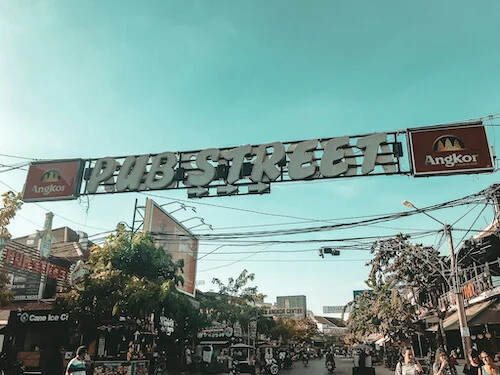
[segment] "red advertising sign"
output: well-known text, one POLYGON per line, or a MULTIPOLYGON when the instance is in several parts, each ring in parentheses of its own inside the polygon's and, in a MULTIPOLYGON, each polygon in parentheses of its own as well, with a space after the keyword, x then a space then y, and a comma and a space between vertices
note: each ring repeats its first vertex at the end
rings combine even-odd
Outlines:
POLYGON ((69 270, 54 264, 48 263, 38 258, 35 258, 17 251, 11 249, 7 249, 4 261, 5 265, 10 265, 14 267, 29 271, 35 274, 46 275, 50 278, 61 280, 65 282, 69 282, 69 270))
POLYGON ((23 193, 23 201, 28 202, 51 200, 74 199, 79 196, 79 192, 81 184, 84 162, 80 159, 73 160, 46 162, 37 162, 30 165, 26 182, 23 193))
POLYGON ((194 297, 195 293, 196 270, 198 247, 198 240, 191 232, 178 222, 152 200, 147 199, 146 203, 145 214, 144 227, 146 231, 152 233, 156 240, 156 245, 164 249, 171 254, 174 262, 184 260, 184 271, 181 275, 184 280, 184 285, 177 286, 178 290, 194 297))
POLYGON ((422 129, 412 129, 408 130, 413 172, 415 176, 444 175, 458 173, 469 173, 488 172, 494 170, 494 165, 484 126, 481 124, 472 124, 470 125, 464 125, 422 129))

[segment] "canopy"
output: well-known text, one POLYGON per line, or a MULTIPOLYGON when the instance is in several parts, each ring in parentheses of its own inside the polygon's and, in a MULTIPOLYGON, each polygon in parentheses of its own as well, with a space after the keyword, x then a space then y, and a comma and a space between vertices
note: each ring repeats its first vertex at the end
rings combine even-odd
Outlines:
MULTIPOLYGON (((495 300, 490 300, 475 304, 466 308, 466 315, 469 326, 478 325, 482 324, 474 324, 474 318, 490 306, 495 300)), ((443 324, 445 331, 459 330, 459 320, 458 313, 455 311, 449 316, 444 319, 443 324)), ((439 325, 435 325, 427 329, 427 331, 435 332, 439 330, 439 325)))

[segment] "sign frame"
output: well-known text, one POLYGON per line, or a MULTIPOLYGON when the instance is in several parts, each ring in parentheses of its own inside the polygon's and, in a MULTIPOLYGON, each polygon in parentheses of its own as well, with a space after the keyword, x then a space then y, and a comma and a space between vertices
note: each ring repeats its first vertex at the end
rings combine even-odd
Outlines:
POLYGON ((25 202, 40 202, 49 201, 72 200, 77 199, 80 195, 81 189, 83 182, 84 173, 86 162, 82 159, 77 158, 75 159, 47 160, 42 160, 31 163, 29 167, 28 172, 22 193, 22 200, 25 202), (73 184, 73 188, 70 195, 46 197, 34 197, 30 198, 28 192, 29 186, 33 186, 29 181, 30 173, 36 173, 35 170, 39 165, 54 165, 54 167, 61 164, 67 164, 69 163, 78 163, 77 170, 74 177, 73 184))
POLYGON ((466 122, 425 127, 411 128, 407 129, 407 147, 409 154, 409 160, 412 176, 417 177, 446 176, 459 174, 490 173, 495 170, 495 156, 489 141, 485 126, 482 121, 475 121, 471 122, 466 122), (488 153, 487 161, 490 163, 490 166, 475 168, 474 167, 467 169, 445 169, 437 171, 418 171, 418 168, 416 164, 416 159, 413 134, 420 133, 425 133, 440 132, 446 130, 454 131, 452 129, 471 129, 476 127, 479 131, 483 131, 485 143, 483 153, 486 149, 488 153))

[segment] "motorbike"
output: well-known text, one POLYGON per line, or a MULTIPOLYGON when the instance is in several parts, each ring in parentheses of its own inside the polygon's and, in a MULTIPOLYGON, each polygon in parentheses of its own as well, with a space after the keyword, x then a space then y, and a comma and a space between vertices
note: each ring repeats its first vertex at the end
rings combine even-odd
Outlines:
POLYGON ((292 368, 293 363, 292 359, 290 355, 287 355, 284 359, 283 363, 282 364, 282 368, 287 369, 292 368))
POLYGON ((304 352, 301 356, 302 363, 303 363, 306 368, 308 365, 309 359, 307 354, 305 353, 304 352))
POLYGON ((278 374, 280 370, 280 365, 279 367, 278 362, 273 358, 269 358, 271 359, 266 359, 265 368, 264 368, 266 372, 270 373, 272 375, 276 375, 278 374))
POLYGON ((233 359, 230 366, 229 367, 229 375, 240 375, 241 371, 240 373, 239 363, 238 360, 233 359))
POLYGON ((333 373, 333 372, 335 369, 335 362, 331 361, 328 361, 326 364, 326 368, 329 373, 333 373))

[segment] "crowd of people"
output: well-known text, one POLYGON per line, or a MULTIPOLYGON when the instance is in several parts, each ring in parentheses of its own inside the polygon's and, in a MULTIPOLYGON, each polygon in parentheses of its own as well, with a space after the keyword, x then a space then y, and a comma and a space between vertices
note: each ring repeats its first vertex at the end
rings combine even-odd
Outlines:
MULTIPOLYGON (((478 351, 474 349, 469 352, 467 360, 463 370, 463 375, 499 375, 500 355, 486 350, 478 351)), ((431 375, 458 375, 457 370, 457 358, 456 353, 452 353, 449 357, 443 349, 437 349, 435 356, 434 362, 428 372, 431 375)), ((419 362, 415 358, 412 347, 405 347, 402 351, 402 359, 396 364, 395 375, 424 375, 424 370, 419 362)))

